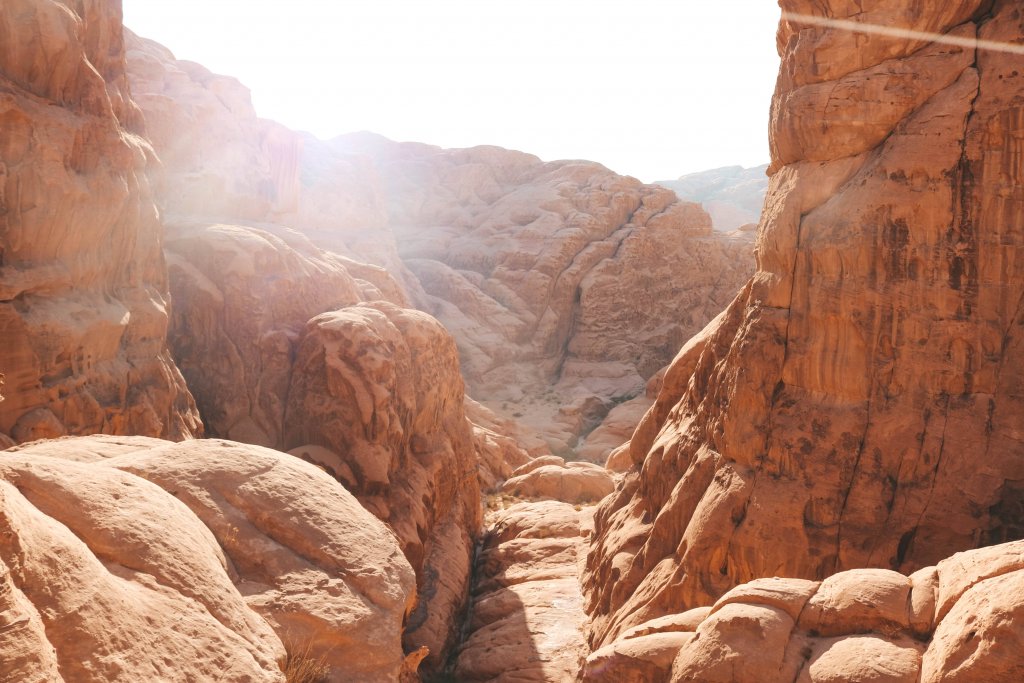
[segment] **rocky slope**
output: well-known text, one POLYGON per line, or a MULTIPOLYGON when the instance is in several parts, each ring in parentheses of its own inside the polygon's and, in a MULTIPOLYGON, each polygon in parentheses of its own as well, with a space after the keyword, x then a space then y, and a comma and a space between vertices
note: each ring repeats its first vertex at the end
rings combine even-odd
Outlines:
POLYGON ((730 166, 687 174, 673 180, 656 181, 657 185, 672 189, 681 200, 700 203, 710 214, 715 230, 730 231, 749 225, 758 223, 768 187, 767 164, 760 166, 746 168, 739 166, 730 166))
MULTIPOLYGON (((778 30, 783 63, 773 103, 771 181, 757 244, 758 272, 724 314, 673 364, 661 393, 630 443, 635 467, 599 512, 586 580, 593 646, 600 647, 643 622, 690 607, 708 605, 738 583, 776 575, 818 580, 853 567, 884 567, 909 573, 961 550, 1020 536, 1019 493, 1023 462, 1015 425, 1021 420, 1019 319, 1024 279, 1018 252, 1023 170, 1016 149, 1024 91, 1017 55, 945 41, 858 32, 789 19, 778 30)), ((1024 30, 1015 2, 965 2, 939 6, 896 2, 820 4, 783 0, 783 9, 969 39, 1019 42, 1024 30)))
POLYGON ((332 148, 372 159, 387 199, 388 221, 400 255, 427 294, 426 308, 456 336, 470 393, 495 411, 514 415, 535 429, 556 452, 567 453, 618 402, 641 393, 648 378, 669 360, 677 348, 729 302, 750 272, 750 233, 714 234, 707 214, 692 204, 677 201, 671 192, 614 174, 599 164, 577 161, 543 162, 530 155, 489 146, 453 151, 419 144, 397 144, 365 133, 334 139, 332 148))
POLYGON ((161 230, 146 174, 155 161, 144 133, 141 113, 131 98, 126 75, 119 4, 92 2, 71 6, 37 0, 11 0, 0 14, 0 252, 0 368, 6 375, 7 399, 0 407, 0 442, 100 432, 181 438, 202 433, 196 409, 166 346, 168 287, 161 245, 161 230))
POLYGON ((189 441, 179 444, 144 438, 95 436, 40 442, 3 453, 0 463, 0 621, 4 625, 0 678, 6 681, 170 681, 215 680, 283 682, 288 653, 306 655, 334 680, 396 681, 405 663, 401 640, 403 621, 415 598, 414 576, 395 535, 330 476, 299 459, 265 448, 215 440, 189 441))
POLYGON ((568 451, 618 401, 640 393, 649 375, 669 361, 676 348, 728 302, 751 271, 750 234, 714 235, 706 214, 697 207, 677 201, 671 192, 620 176, 593 162, 543 162, 530 155, 494 147, 448 150, 417 143, 396 143, 371 134, 346 135, 325 143, 257 118, 243 85, 174 56, 154 42, 129 36, 129 72, 134 93, 146 116, 153 144, 164 164, 158 194, 171 226, 200 220, 242 224, 273 223, 297 229, 325 251, 386 268, 393 282, 370 270, 350 274, 372 282, 388 299, 405 301, 436 316, 457 339, 469 393, 505 418, 519 417, 538 434, 530 447, 568 451), (627 296, 635 306, 618 305, 627 296))

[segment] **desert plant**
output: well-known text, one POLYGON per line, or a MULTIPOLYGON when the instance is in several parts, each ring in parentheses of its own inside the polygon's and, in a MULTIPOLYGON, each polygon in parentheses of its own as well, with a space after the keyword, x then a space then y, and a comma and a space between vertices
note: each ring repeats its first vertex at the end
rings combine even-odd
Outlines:
POLYGON ((316 656, 313 652, 312 641, 308 639, 300 642, 290 641, 285 643, 286 654, 281 667, 285 675, 286 683, 326 683, 329 672, 329 668, 325 660, 325 655, 316 656))

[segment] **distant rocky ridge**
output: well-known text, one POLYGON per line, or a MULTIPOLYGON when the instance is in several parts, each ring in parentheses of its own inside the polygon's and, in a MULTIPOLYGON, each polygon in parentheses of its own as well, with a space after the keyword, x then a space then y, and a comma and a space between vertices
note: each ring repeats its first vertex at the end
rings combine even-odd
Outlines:
POLYGON ((767 164, 754 167, 730 166, 687 174, 673 180, 656 181, 655 184, 672 189, 681 200, 700 203, 711 216, 714 229, 721 231, 735 230, 747 225, 757 225, 768 188, 767 164))

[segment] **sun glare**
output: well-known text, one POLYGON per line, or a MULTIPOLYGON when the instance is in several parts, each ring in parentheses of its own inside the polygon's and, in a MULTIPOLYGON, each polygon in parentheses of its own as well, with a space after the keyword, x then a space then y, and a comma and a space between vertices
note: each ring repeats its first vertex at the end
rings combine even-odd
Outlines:
POLYGON ((702 4, 646 0, 626 4, 569 0, 519 2, 459 0, 421 3, 393 0, 364 3, 309 0, 236 2, 123 0, 126 26, 167 46, 180 58, 196 61, 217 72, 235 76, 251 88, 258 114, 326 138, 357 130, 370 130, 395 139, 421 141, 449 147, 494 144, 534 153, 546 159, 587 158, 647 181, 729 164, 756 165, 767 161, 767 113, 778 64, 773 37, 780 10, 766 0, 731 0, 702 4))

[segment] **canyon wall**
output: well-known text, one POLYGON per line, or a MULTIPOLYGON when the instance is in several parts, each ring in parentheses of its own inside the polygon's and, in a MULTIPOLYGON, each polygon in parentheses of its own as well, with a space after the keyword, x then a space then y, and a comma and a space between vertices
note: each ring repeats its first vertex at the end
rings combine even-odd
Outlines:
POLYGON ((371 159, 387 200, 388 222, 402 260, 417 277, 428 299, 422 306, 440 320, 456 337, 470 394, 496 412, 517 417, 559 453, 567 454, 617 403, 641 393, 648 378, 670 360, 676 349, 728 303, 751 271, 751 233, 714 234, 707 213, 694 204, 679 202, 672 192, 619 175, 596 163, 581 161, 544 162, 531 155, 494 147, 448 150, 416 143, 395 143, 371 134, 356 134, 332 140, 331 147, 371 159))
POLYGON ((154 180, 174 252, 177 227, 203 221, 259 226, 273 224, 299 231, 319 248, 350 260, 345 267, 354 277, 372 282, 386 299, 425 310, 439 319, 456 338, 470 394, 505 419, 518 418, 529 427, 522 433, 534 450, 550 447, 567 453, 616 403, 641 392, 650 375, 669 361, 675 349, 729 301, 752 270, 750 233, 714 234, 706 213, 697 206, 677 201, 670 191, 620 176, 591 161, 543 162, 531 155, 494 147, 449 150, 418 143, 397 143, 366 132, 323 142, 257 117, 246 89, 233 78, 213 74, 199 65, 178 59, 157 43, 128 35, 128 64, 133 93, 144 111, 153 144, 163 163, 154 180))
POLYGON ((889 1, 817 3, 783 0, 784 11, 913 30, 904 37, 784 17, 777 38, 783 62, 772 106, 770 186, 756 244, 757 272, 730 307, 677 357, 656 400, 629 445, 633 467, 616 493, 600 507, 586 578, 593 646, 601 646, 640 622, 712 602, 736 584, 761 577, 784 576, 818 579, 856 567, 883 567, 909 573, 961 550, 1017 538, 1023 521, 1019 501, 1024 462, 1017 426, 1021 419, 1021 304, 1024 286, 1020 249, 1024 170, 1019 153, 1024 85, 1019 56, 998 48, 1024 37, 1024 18, 1016 3, 971 1, 938 6, 889 1))
POLYGON ((32 0, 5 1, 0 20, 0 241, 0 370, 6 374, 6 400, 0 407, 0 442, 100 432, 182 438, 202 433, 193 400, 168 352, 166 341, 169 302, 166 269, 161 248, 161 229, 146 173, 156 162, 127 82, 119 4, 93 1, 70 5, 32 0))

